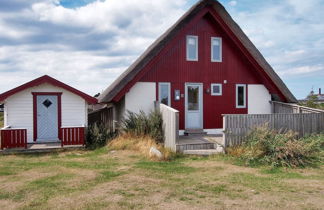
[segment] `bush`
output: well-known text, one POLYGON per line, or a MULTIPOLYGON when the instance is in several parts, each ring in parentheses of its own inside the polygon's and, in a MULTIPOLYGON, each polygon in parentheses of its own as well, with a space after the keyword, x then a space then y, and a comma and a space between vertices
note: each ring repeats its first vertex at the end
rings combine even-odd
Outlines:
POLYGON ((324 135, 312 135, 303 138, 297 139, 296 133, 289 131, 285 133, 281 133, 277 131, 268 129, 266 125, 255 129, 248 135, 245 142, 241 146, 233 147, 228 150, 229 154, 241 158, 247 165, 264 164, 268 164, 277 167, 302 167, 315 164, 323 161, 324 141, 324 135))
POLYGON ((127 133, 136 137, 144 136, 148 136, 154 139, 157 143, 162 143, 164 139, 163 130, 163 122, 161 113, 158 111, 152 111, 147 115, 142 111, 138 114, 128 111, 127 114, 126 118, 122 121, 122 126, 124 131, 127 133))
POLYGON ((105 127, 105 126, 101 124, 97 125, 97 123, 94 124, 88 127, 86 137, 86 147, 92 149, 93 149, 104 146, 106 145, 108 141, 114 137, 114 133, 110 132, 110 130, 105 127))

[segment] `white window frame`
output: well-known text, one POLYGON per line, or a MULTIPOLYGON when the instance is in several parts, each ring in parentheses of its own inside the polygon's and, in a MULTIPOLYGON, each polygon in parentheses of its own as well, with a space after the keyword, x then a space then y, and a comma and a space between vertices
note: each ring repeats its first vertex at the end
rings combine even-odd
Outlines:
POLYGON ((211 62, 222 62, 222 38, 220 37, 211 37, 211 62), (214 60, 214 56, 213 45, 213 40, 218 40, 220 44, 219 46, 220 50, 220 59, 216 60, 214 60))
POLYGON ((247 98, 246 89, 246 84, 236 84, 236 96, 235 94, 236 100, 236 108, 246 108, 246 102, 247 98), (238 87, 243 87, 244 99, 243 97, 244 101, 244 104, 242 105, 238 105, 238 87))
POLYGON ((172 107, 171 106, 171 84, 167 82, 160 82, 159 84, 158 82, 159 93, 158 91, 159 95, 159 102, 161 102, 161 85, 167 85, 168 87, 168 93, 169 97, 168 106, 172 107))
POLYGON ((186 60, 189 61, 198 61, 198 45, 199 47, 198 42, 198 36, 192 35, 187 35, 186 38, 186 60), (189 47, 188 49, 189 44, 189 40, 190 38, 194 38, 196 41, 196 57, 195 59, 189 58, 189 47))
POLYGON ((214 96, 221 96, 222 94, 222 84, 220 83, 212 83, 211 86, 211 95, 214 96), (218 93, 214 93, 213 90, 214 85, 215 86, 219 86, 219 87, 220 92, 218 93))

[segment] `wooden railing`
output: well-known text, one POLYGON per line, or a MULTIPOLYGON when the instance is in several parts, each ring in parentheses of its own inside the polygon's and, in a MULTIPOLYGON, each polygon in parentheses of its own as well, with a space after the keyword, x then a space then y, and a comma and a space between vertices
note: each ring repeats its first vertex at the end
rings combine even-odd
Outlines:
POLYGON ((85 128, 83 127, 62 127, 61 130, 61 145, 62 147, 65 145, 85 145, 85 128))
POLYGON ((171 150, 176 151, 176 142, 178 138, 179 132, 179 111, 172 108, 163 104, 156 102, 155 106, 159 109, 162 115, 163 122, 164 140, 164 146, 171 149, 171 150))
POLYGON ((286 103, 274 101, 269 102, 272 104, 273 113, 324 113, 324 110, 311 108, 309 107, 302 106, 295 104, 286 103))
POLYGON ((227 114, 223 115, 223 127, 225 138, 225 146, 231 146, 241 144, 244 140, 246 136, 253 128, 264 125, 267 125, 269 129, 272 129, 284 132, 290 130, 297 132, 299 137, 302 137, 314 133, 320 133, 324 132, 324 113, 314 113, 308 114, 302 113, 304 114, 227 114))
POLYGON ((8 128, 6 129, 2 129, 0 130, 1 142, 1 149, 19 148, 22 147, 27 148, 27 129, 12 129, 8 128))

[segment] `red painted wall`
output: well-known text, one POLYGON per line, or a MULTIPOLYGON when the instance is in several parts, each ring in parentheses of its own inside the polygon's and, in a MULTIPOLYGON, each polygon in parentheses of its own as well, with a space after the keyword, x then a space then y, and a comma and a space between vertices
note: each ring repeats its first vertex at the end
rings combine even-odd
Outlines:
POLYGON ((204 9, 198 15, 169 42, 156 58, 151 61, 132 82, 127 85, 125 91, 133 85, 136 81, 147 82, 171 82, 171 106, 180 111, 180 129, 185 129, 185 98, 181 98, 179 102, 174 100, 174 91, 177 89, 181 91, 181 95, 185 93, 185 82, 199 83, 203 83, 203 126, 205 129, 216 128, 222 128, 222 114, 245 114, 248 112, 247 108, 243 109, 236 108, 235 91, 235 84, 264 84, 271 93, 281 94, 275 86, 255 67, 234 42, 233 35, 226 33, 226 29, 219 24, 218 20, 208 13, 208 9, 204 9), (186 61, 186 35, 195 35, 199 37, 198 61, 186 61), (211 62, 211 56, 210 43, 213 36, 222 38, 222 62, 211 62), (211 96, 211 94, 206 92, 206 89, 211 87, 211 83, 222 83, 222 96, 211 96), (227 84, 224 84, 224 80, 227 80, 227 84))

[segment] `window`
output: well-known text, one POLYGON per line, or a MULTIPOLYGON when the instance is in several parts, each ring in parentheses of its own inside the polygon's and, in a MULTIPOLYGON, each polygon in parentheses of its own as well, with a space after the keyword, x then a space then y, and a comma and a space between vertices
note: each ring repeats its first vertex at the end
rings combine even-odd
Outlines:
POLYGON ((211 84, 211 95, 216 96, 222 95, 222 84, 211 84))
POLYGON ((186 56, 188 61, 198 61, 198 36, 187 36, 186 45, 186 56))
POLYGON ((236 87, 236 108, 246 108, 246 85, 242 84, 237 84, 236 87))
POLYGON ((170 83, 159 83, 159 102, 168 106, 171 106, 170 88, 170 83))
POLYGON ((211 40, 211 61, 214 62, 222 62, 222 39, 218 37, 212 37, 211 40))

